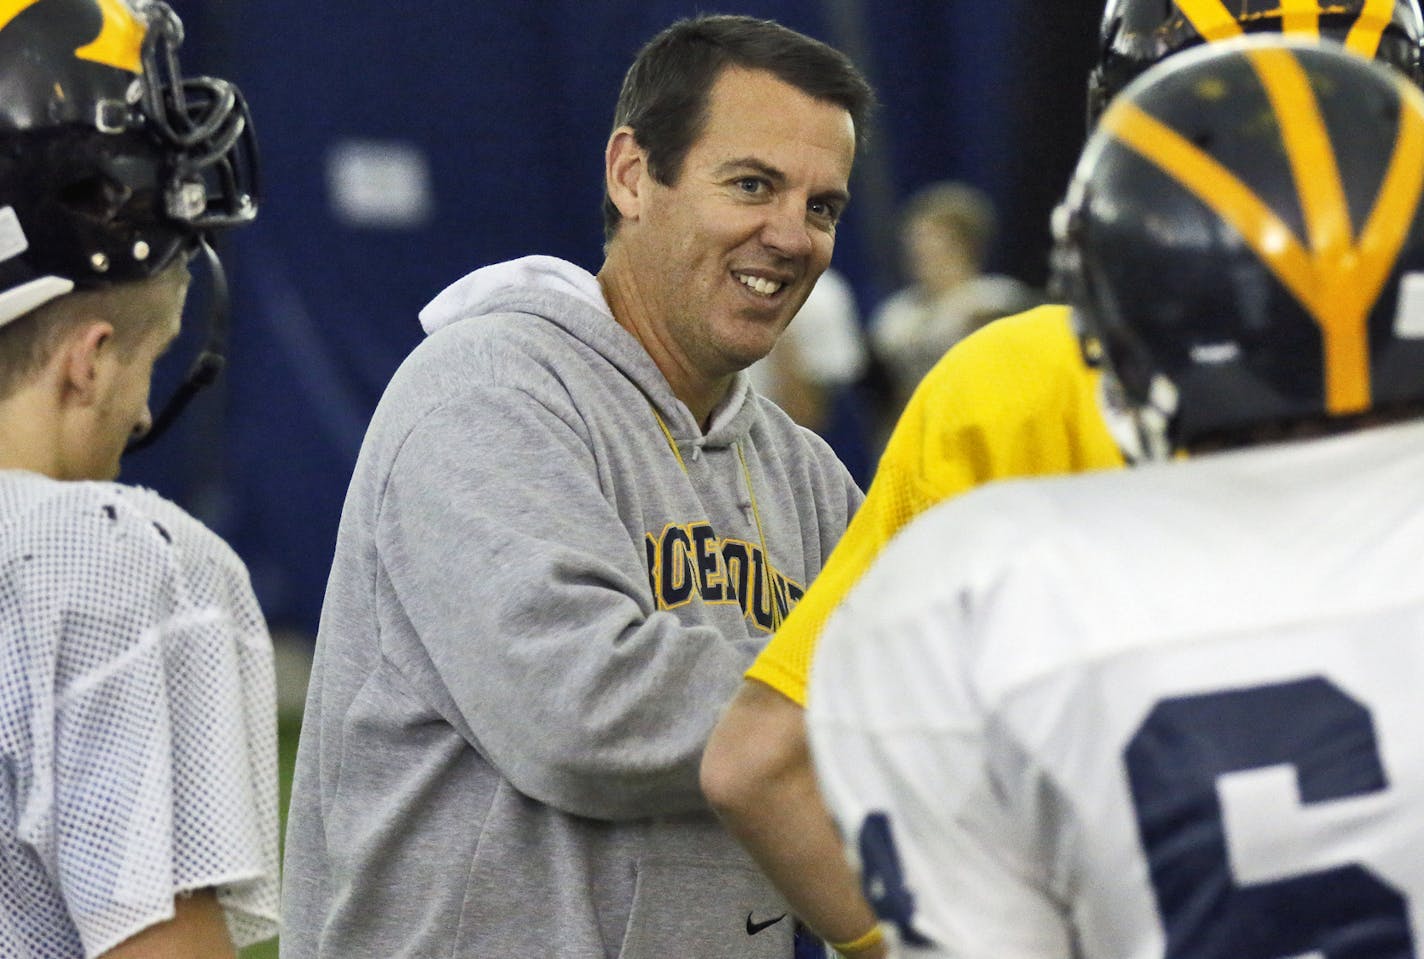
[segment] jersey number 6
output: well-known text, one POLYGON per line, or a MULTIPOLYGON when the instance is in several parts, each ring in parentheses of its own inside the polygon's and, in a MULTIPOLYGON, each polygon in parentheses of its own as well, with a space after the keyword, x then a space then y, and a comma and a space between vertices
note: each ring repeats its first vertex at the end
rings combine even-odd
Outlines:
POLYGON ((1388 785, 1369 711, 1329 680, 1314 677, 1292 682, 1169 699, 1158 703, 1130 741, 1124 756, 1133 796, 1139 832, 1166 937, 1166 959, 1276 959, 1318 952, 1331 959, 1404 959, 1415 956, 1404 895, 1369 869, 1357 863, 1257 884, 1238 884, 1232 878, 1217 780, 1223 774, 1278 765, 1295 767, 1302 804, 1308 805, 1381 791, 1388 785))

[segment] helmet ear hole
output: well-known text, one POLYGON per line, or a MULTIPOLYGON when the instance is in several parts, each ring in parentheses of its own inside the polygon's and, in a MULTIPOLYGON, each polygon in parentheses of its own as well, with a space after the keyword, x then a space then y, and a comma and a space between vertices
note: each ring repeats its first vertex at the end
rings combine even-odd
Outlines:
POLYGON ((98 222, 105 223, 113 221, 133 196, 133 190, 107 177, 97 174, 67 184, 60 189, 58 198, 61 204, 79 216, 98 222))

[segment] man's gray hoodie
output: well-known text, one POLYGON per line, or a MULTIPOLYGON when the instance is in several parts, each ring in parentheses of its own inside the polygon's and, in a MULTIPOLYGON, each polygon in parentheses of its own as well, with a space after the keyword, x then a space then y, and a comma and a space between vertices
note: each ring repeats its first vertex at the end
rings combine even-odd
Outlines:
POLYGON ((785 904, 713 817, 698 789, 698 764, 709 731, 757 651, 821 567, 862 496, 827 445, 749 389, 743 373, 704 434, 639 343, 614 320, 592 275, 560 260, 532 257, 479 270, 448 288, 421 313, 429 335, 396 372, 370 424, 347 497, 321 622, 293 790, 286 849, 282 955, 288 959, 430 957, 605 959, 791 958, 792 922, 785 904))

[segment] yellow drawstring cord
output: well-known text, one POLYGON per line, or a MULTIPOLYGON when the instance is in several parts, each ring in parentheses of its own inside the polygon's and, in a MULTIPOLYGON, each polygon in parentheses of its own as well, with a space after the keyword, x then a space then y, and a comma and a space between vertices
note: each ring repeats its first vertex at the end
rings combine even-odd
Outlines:
MULTIPOLYGON (((771 557, 767 547, 763 526, 760 516, 750 472, 741 443, 739 441, 735 446, 743 471, 763 559, 762 575, 771 610, 773 630, 779 629, 783 620, 783 616, 775 589, 775 581, 772 575, 771 557)), ((686 463, 668 426, 656 408, 650 403, 650 407, 670 449, 675 457, 684 474, 688 473, 686 463)))

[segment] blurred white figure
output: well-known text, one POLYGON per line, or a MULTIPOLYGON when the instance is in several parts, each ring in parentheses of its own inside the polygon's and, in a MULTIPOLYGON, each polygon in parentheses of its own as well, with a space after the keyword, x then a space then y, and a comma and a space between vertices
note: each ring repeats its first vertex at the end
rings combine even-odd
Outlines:
POLYGON ((773 400, 799 424, 820 433, 827 426, 833 392, 858 380, 866 368, 867 354, 855 299, 848 281, 834 269, 827 269, 769 355, 748 369, 755 391, 773 400))

